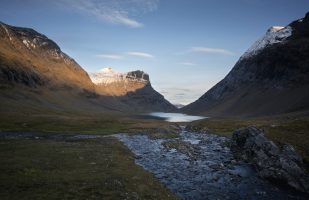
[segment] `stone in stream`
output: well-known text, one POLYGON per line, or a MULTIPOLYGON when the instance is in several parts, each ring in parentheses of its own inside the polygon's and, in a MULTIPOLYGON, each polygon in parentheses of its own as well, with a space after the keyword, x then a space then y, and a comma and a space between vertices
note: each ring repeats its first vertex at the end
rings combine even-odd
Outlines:
POLYGON ((231 145, 231 149, 236 158, 244 160, 249 163, 253 164, 259 176, 265 178, 269 179, 278 183, 282 183, 286 184, 299 191, 309 193, 309 178, 304 169, 302 159, 300 156, 291 145, 283 145, 281 149, 275 144, 271 141, 266 138, 263 131, 255 127, 249 127, 245 128, 242 128, 234 132, 232 138, 231 145))

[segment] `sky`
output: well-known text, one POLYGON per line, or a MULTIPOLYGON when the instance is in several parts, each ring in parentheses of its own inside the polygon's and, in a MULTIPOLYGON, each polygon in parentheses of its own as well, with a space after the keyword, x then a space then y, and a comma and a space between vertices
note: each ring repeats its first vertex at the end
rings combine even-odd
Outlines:
POLYGON ((273 25, 285 26, 297 19, 304 17, 305 13, 309 11, 309 0, 155 0, 56 0, 52 1, 40 0, 0 0, 0 21, 11 25, 32 28, 48 37, 57 43, 63 51, 73 58, 89 73, 95 72, 106 67, 111 67, 118 72, 126 72, 134 70, 142 70, 149 74, 152 86, 168 100, 173 103, 187 104, 194 101, 227 75, 242 54, 273 25))

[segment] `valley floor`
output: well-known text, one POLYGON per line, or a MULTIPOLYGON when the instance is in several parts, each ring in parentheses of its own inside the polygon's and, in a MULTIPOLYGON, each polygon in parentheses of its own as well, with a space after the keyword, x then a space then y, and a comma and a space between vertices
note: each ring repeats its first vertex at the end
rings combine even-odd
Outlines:
POLYGON ((116 139, 112 137, 104 137, 100 138, 92 137, 55 135, 47 137, 43 134, 37 133, 12 133, 7 134, 2 132, 0 135, 0 199, 4 200, 23 199, 39 200, 44 199, 175 199, 175 196, 163 186, 150 174, 134 163, 134 155, 116 139))
MULTIPOLYGON (((108 115, 94 116, 90 115, 84 116, 66 114, 62 115, 56 114, 52 115, 33 115, 28 117, 17 115, 2 115, 0 122, 0 199, 103 199, 151 199, 176 199, 175 195, 159 182, 160 178, 156 177, 139 166, 135 164, 141 157, 135 155, 117 139, 109 136, 118 133, 127 133, 129 137, 135 135, 148 138, 150 142, 157 140, 173 140, 179 136, 178 132, 173 128, 175 124, 153 119, 145 119, 134 116, 120 116, 108 115)), ((308 164, 309 152, 309 119, 305 117, 285 117, 280 118, 240 119, 225 119, 213 118, 193 122, 191 126, 200 132, 207 132, 229 137, 235 129, 250 125, 255 125, 266 130, 266 135, 279 144, 284 143, 292 144, 308 164)), ((164 144, 166 148, 175 149, 179 145, 172 142, 164 144)), ((264 195, 263 190, 259 190, 254 194, 264 195)), ((194 152, 188 148, 183 148, 194 156, 194 152)), ((176 190, 171 190, 179 195, 176 190)), ((135 154, 136 152, 128 146, 135 154)))

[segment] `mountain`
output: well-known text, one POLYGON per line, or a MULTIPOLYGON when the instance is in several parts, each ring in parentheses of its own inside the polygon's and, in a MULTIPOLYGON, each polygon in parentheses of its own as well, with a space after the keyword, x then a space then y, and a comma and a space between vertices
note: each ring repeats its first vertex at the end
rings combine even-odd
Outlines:
POLYGON ((198 114, 202 114, 210 116, 259 116, 270 115, 294 112, 307 112, 309 109, 309 12, 304 18, 295 21, 285 27, 281 27, 275 26, 270 28, 264 36, 253 44, 241 57, 227 76, 194 102, 182 108, 182 112, 198 114))
POLYGON ((90 74, 90 77, 92 81, 96 86, 96 91, 101 94, 103 95, 122 96, 128 94, 129 92, 133 92, 137 90, 147 86, 148 84, 150 87, 149 75, 141 71, 135 71, 127 73, 123 73, 115 72, 112 68, 108 67, 110 68, 105 68, 95 73, 90 74))
MULTIPOLYGON (((137 112, 160 111, 167 109, 175 109, 164 98, 164 97, 151 88, 148 75, 147 76, 148 81, 139 85, 134 81, 134 89, 129 90, 131 83, 125 85, 127 91, 125 92, 121 85, 115 82, 104 88, 103 85, 99 87, 93 83, 88 74, 77 62, 61 51, 60 47, 53 41, 32 29, 11 26, 0 22, 0 112, 13 114, 30 113, 37 112, 35 113, 62 112, 77 112, 81 113, 90 112, 137 112)), ((127 74, 126 80, 132 79, 132 76, 139 76, 139 72, 133 72, 127 74)))
POLYGON ((118 99, 123 103, 131 106, 138 110, 145 110, 168 111, 175 111, 176 107, 166 100, 164 99, 163 95, 162 95, 153 89, 150 82, 149 75, 139 70, 126 73, 122 73, 116 72, 111 68, 105 68, 95 73, 90 74, 90 77, 95 85, 95 89, 98 94, 103 95, 112 96, 118 99))
POLYGON ((0 23, 0 39, 1 43, 0 50, 0 81, 1 85, 14 84, 23 84, 32 87, 47 85, 52 88, 63 87, 74 87, 83 90, 94 91, 94 88, 87 73, 71 58, 60 50, 59 46, 54 42, 43 35, 31 29, 15 27, 0 23))

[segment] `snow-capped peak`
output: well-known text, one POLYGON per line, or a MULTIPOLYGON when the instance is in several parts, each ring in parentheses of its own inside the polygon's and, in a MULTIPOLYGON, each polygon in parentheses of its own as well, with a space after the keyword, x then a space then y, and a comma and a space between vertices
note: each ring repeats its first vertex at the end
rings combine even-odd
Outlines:
POLYGON ((110 67, 106 67, 108 68, 104 68, 95 73, 90 74, 90 77, 93 83, 96 84, 110 84, 110 83, 123 81, 126 76, 126 73, 120 73, 115 71, 110 67))
POLYGON ((273 27, 269 28, 267 32, 277 32, 285 28, 286 27, 280 26, 271 26, 273 27))
POLYGON ((99 73, 114 73, 114 71, 111 67, 108 67, 104 68, 100 70, 99 69, 99 73))
POLYGON ((280 26, 271 26, 273 27, 269 28, 265 35, 254 43, 242 56, 240 59, 242 59, 250 57, 257 54, 263 49, 268 46, 273 44, 283 42, 284 40, 292 35, 292 27, 288 26, 284 27, 280 26))
POLYGON ((118 72, 114 71, 111 67, 106 67, 108 68, 104 68, 95 73, 91 73, 90 76, 91 79, 94 84, 101 85, 106 85, 114 83, 121 82, 125 83, 129 81, 148 83, 149 79, 148 75, 141 71, 137 71, 125 73, 118 72))

